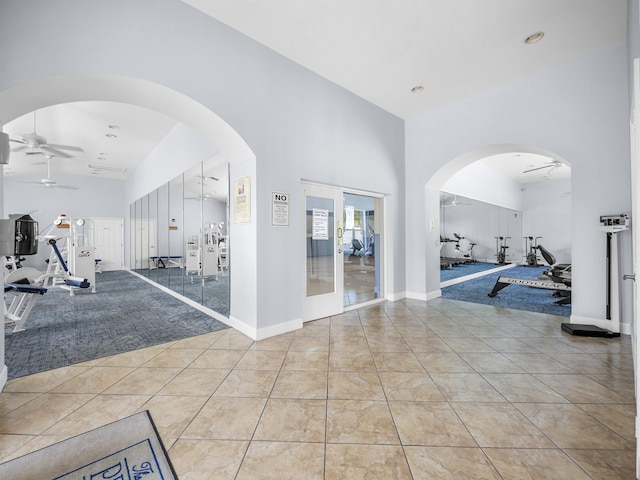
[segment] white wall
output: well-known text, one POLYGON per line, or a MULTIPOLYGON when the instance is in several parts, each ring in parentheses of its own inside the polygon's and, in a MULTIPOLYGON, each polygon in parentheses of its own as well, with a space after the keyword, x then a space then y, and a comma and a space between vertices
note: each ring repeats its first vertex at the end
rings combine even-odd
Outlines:
MULTIPOLYGON (((54 173, 53 176, 59 185, 77 186, 77 190, 54 188, 47 188, 40 185, 21 183, 28 180, 39 180, 35 177, 17 177, 7 176, 4 180, 4 192, 5 210, 7 214, 31 213, 31 217, 38 222, 39 229, 42 234, 60 214, 65 214, 69 217, 78 218, 100 217, 113 218, 123 218, 126 208, 124 200, 124 182, 119 180, 111 180, 93 176, 74 176, 54 173)), ((31 266, 45 272, 47 267, 45 260, 49 258, 51 250, 49 246, 40 243, 37 255, 27 257, 23 265, 31 266)))
MULTIPOLYGON (((605 318, 605 240, 598 227, 598 218, 600 214, 630 211, 630 202, 627 73, 626 45, 619 45, 527 77, 476 96, 471 97, 406 122, 406 165, 407 219, 428 219, 438 217, 439 189, 424 186, 445 164, 461 156, 487 146, 510 144, 521 144, 543 149, 566 159, 572 165, 572 209, 571 220, 573 283, 572 319, 587 323, 605 318)), ((406 249, 412 257, 407 259, 407 288, 409 295, 418 298, 428 298, 439 294, 438 247, 437 229, 433 232, 417 221, 408 224, 406 249)), ((626 292, 623 297, 623 322, 629 323, 631 298, 626 292)), ((630 262, 630 250, 627 246, 621 253, 622 264, 630 262)))
MULTIPOLYGON (((553 254, 557 263, 571 263, 571 252, 573 242, 579 243, 583 240, 579 237, 574 239, 572 235, 572 210, 571 179, 564 180, 551 180, 523 185, 523 235, 536 237, 541 236, 539 243, 553 254)), ((593 218, 596 225, 600 218, 593 218)))
MULTIPOLYGON (((277 333, 280 324, 285 329, 301 320, 302 286, 302 264, 291 259, 304 258, 304 211, 298 193, 301 179, 387 193, 388 249, 395 254, 389 259, 388 284, 391 296, 404 290, 405 271, 404 264, 404 130, 402 121, 286 59, 177 0, 158 0, 151 5, 145 0, 113 0, 109 2, 88 2, 81 0, 47 1, 2 2, 0 21, 0 44, 13 46, 0 51, 0 64, 12 66, 0 72, 0 117, 5 123, 48 102, 87 99, 136 102, 135 97, 148 95, 144 88, 104 92, 100 88, 123 77, 166 87, 217 115, 245 142, 256 157, 230 158, 229 162, 251 167, 243 172, 252 176, 254 208, 250 225, 231 226, 231 233, 244 238, 231 246, 232 269, 231 314, 252 329, 277 333), (290 193, 290 227, 271 227, 270 195, 272 191, 290 193), (38 62, 24 62, 37 52, 38 62), (57 88, 46 91, 46 84, 53 82, 57 88), (56 35, 51 35, 51 22, 56 24, 56 35)), ((221 152, 229 139, 215 136, 215 130, 206 123, 175 117, 198 132, 221 152)), ((180 110, 178 103, 157 101, 153 108, 164 113, 180 110)), ((141 187, 135 195, 128 187, 126 196, 131 199, 145 193, 141 187)), ((184 169, 190 166, 175 158, 184 169)), ((147 109, 154 102, 147 98, 147 109)))
POLYGON ((517 210, 522 210, 522 199, 520 182, 479 162, 475 162, 460 170, 449 179, 441 188, 444 191, 460 195, 490 204, 517 210))

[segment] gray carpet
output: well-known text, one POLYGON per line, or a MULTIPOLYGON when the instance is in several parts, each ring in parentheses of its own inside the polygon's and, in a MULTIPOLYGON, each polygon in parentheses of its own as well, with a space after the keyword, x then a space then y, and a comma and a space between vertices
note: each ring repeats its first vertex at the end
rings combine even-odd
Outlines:
POLYGON ((186 338, 226 328, 226 325, 186 304, 126 271, 102 272, 97 275, 97 293, 92 294, 88 288, 70 296, 68 291, 58 288, 50 288, 46 294, 39 297, 25 325, 25 331, 12 334, 12 328, 5 328, 5 359, 10 379, 103 357, 186 338))

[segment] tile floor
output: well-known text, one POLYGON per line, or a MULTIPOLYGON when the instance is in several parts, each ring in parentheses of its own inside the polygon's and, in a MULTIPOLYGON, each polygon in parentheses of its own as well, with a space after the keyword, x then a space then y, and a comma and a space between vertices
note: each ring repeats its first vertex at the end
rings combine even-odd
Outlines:
POLYGON ((0 462, 145 409, 150 411, 181 479, 350 479, 635 479, 634 392, 630 338, 602 339, 572 337, 559 330, 564 318, 439 299, 427 303, 409 300, 381 304, 310 323, 299 331, 256 342, 231 329, 9 381, 0 397, 0 462))

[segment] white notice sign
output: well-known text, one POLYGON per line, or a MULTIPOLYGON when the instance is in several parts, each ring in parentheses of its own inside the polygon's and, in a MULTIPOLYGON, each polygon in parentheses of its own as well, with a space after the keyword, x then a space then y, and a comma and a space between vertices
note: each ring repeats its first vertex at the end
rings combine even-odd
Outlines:
POLYGON ((319 209, 313 208, 313 223, 312 240, 329 240, 328 224, 329 214, 329 210, 323 209, 319 209))
POLYGON ((287 193, 282 193, 272 192, 272 226, 289 226, 289 197, 287 193))

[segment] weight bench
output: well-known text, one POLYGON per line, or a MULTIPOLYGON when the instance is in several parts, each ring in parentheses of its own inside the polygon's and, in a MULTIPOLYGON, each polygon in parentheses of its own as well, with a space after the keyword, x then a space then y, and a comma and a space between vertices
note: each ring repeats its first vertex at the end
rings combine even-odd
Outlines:
POLYGON ((167 265, 168 263, 170 267, 172 264, 177 267, 182 267, 181 263, 180 263, 175 260, 181 260, 183 256, 151 256, 150 259, 156 266, 152 268, 168 268, 167 265))

